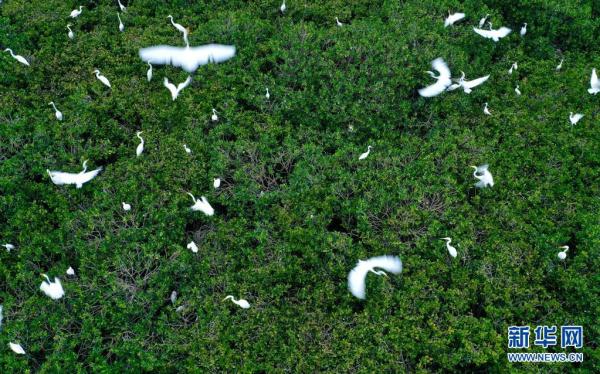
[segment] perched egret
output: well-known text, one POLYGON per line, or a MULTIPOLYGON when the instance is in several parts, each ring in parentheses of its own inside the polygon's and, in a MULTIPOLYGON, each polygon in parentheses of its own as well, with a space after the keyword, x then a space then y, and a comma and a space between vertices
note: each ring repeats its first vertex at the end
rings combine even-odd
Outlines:
POLYGON ((70 23, 66 25, 68 26, 66 26, 69 31, 68 33, 68 37, 71 39, 74 39, 74 33, 70 27, 72 25, 70 24, 70 23))
POLYGON ((95 74, 97 79, 102 83, 108 87, 111 88, 111 85, 109 81, 105 76, 101 75, 99 70, 97 68, 93 73, 95 74))
POLYGON ((140 49, 139 53, 140 57, 143 61, 149 61, 155 64, 170 64, 176 67, 180 67, 190 73, 194 72, 199 66, 207 64, 210 62, 216 63, 225 61, 235 56, 236 50, 234 46, 215 44, 210 44, 196 47, 191 47, 187 46, 183 48, 163 45, 149 47, 140 49))
POLYGON ((210 216, 214 215, 214 210, 206 198, 202 195, 200 199, 196 199, 191 193, 188 193, 192 198, 194 202, 194 205, 189 208, 193 211, 202 211, 205 215, 210 216))
POLYGON ((185 144, 183 146, 186 153, 190 154, 192 152, 190 148, 185 144))
POLYGON ((265 97, 268 101, 270 99, 270 95, 268 87, 267 86, 266 91, 265 97))
POLYGON ((338 18, 339 17, 335 17, 337 27, 338 26, 339 27, 343 26, 343 23, 340 22, 338 18))
POLYGON ((489 14, 486 14, 485 17, 481 18, 479 22, 479 28, 482 28, 485 24, 486 21, 489 16, 489 14))
POLYGON ((198 252, 198 248, 194 241, 191 241, 191 242, 187 244, 187 249, 190 249, 193 253, 197 253, 198 252))
POLYGON ((447 87, 451 85, 451 73, 445 61, 441 58, 437 58, 431 62, 433 68, 440 74, 436 77, 434 73, 430 71, 426 72, 433 78, 437 79, 436 83, 421 89, 419 89, 419 94, 424 97, 429 97, 436 96, 445 91, 447 87))
POLYGON ((14 249, 15 249, 15 246, 12 244, 9 243, 5 244, 0 245, 6 248, 4 249, 6 249, 8 253, 9 252, 14 249))
POLYGON ((3 318, 3 305, 0 305, 0 329, 1 329, 3 318))
POLYGON ((484 106, 483 113, 484 111, 484 114, 492 116, 490 115, 492 115, 488 107, 488 103, 486 102, 484 106))
POLYGON ((172 304, 175 304, 177 299, 178 294, 177 291, 173 290, 170 296, 170 300, 172 304))
POLYGON ((142 131, 138 131, 137 133, 136 131, 136 136, 140 141, 140 142, 136 148, 136 157, 138 157, 143 153, 144 147, 144 139, 140 136, 143 132, 142 131))
POLYGON ((492 174, 488 171, 489 165, 485 164, 480 166, 470 166, 475 169, 473 176, 480 181, 474 184, 477 188, 494 187, 494 182, 492 174))
POLYGON ((119 13, 117 13, 118 18, 119 22, 119 26, 118 27, 120 32, 123 32, 125 27, 124 26, 124 25, 121 20, 119 13))
POLYGON ((13 49, 7 48, 3 51, 8 51, 13 58, 19 62, 27 66, 30 66, 29 62, 22 56, 20 55, 15 55, 12 50, 13 49))
POLYGON ((23 348, 20 344, 16 343, 9 342, 9 346, 11 350, 17 354, 25 354, 25 350, 23 348))
POLYGON ((250 308, 250 305, 248 301, 244 299, 235 300, 235 299, 232 295, 228 295, 227 297, 222 300, 224 301, 228 299, 231 299, 231 301, 239 306, 244 309, 246 309, 250 308))
POLYGON ((74 276, 75 274, 75 273, 74 269, 70 266, 69 267, 66 271, 66 274, 70 276, 74 276))
POLYGON ((449 16, 445 19, 444 26, 447 27, 452 25, 458 21, 463 19, 464 17, 465 19, 465 14, 463 13, 456 13, 450 14, 450 12, 449 11, 449 16))
POLYGON ((211 120, 214 122, 218 121, 218 117, 217 112, 215 108, 213 108, 212 111, 211 120))
POLYGON ((578 123, 582 118, 584 115, 579 113, 573 114, 573 112, 570 112, 569 119, 571 124, 574 125, 578 123))
POLYGON ((453 258, 456 258, 457 256, 457 251, 455 247, 450 244, 452 240, 450 237, 444 237, 446 238, 441 238, 441 240, 445 240, 446 242, 446 246, 449 253, 453 258))
POLYGON ((285 0, 283 0, 282 5, 281 3, 280 9, 279 7, 281 13, 284 13, 286 9, 286 5, 285 0))
POLYGON ((188 76, 188 77, 185 81, 181 83, 176 86, 168 81, 168 80, 165 76, 163 83, 164 86, 169 89, 173 101, 177 98, 180 92, 190 84, 192 80, 191 76, 188 76))
POLYGON ((52 181, 55 185, 75 184, 77 188, 82 188, 83 184, 95 178, 102 169, 102 167, 92 171, 87 172, 87 159, 83 163, 83 170, 79 173, 70 173, 58 171, 54 171, 46 170, 52 181))
POLYGON ((219 178, 214 178, 213 182, 213 186, 216 190, 217 189, 220 187, 221 183, 221 179, 219 178))
POLYGON ((78 11, 77 9, 76 9, 71 12, 70 15, 71 18, 75 18, 79 16, 82 12, 82 10, 83 6, 80 6, 78 11))
POLYGON ((520 96, 521 94, 521 92, 518 83, 517 85, 514 91, 515 91, 516 94, 520 96))
POLYGON ((57 119, 57 120, 61 121, 63 120, 63 116, 62 112, 59 111, 56 107, 54 102, 50 102, 49 105, 52 105, 55 111, 55 115, 57 119))
POLYGON ((565 260, 567 256, 567 253, 565 253, 569 250, 569 246, 565 245, 565 246, 558 247, 564 249, 564 251, 559 252, 558 255, 557 255, 560 260, 565 260))
POLYGON ((368 147, 367 151, 361 154, 358 159, 361 160, 366 159, 369 155, 372 148, 371 144, 370 146, 369 144, 368 147))
POLYGON ((591 75, 590 82, 590 87, 588 90, 589 93, 594 95, 599 92, 600 92, 600 81, 597 76, 596 69, 594 68, 591 75))
POLYGON ((527 32, 527 23, 524 23, 524 24, 520 30, 520 35, 521 37, 525 36, 525 35, 527 32))
POLYGON ((478 34, 486 38, 490 38, 491 39, 495 42, 497 42, 502 38, 508 35, 511 31, 511 29, 506 27, 502 27, 496 30, 492 30, 490 26, 490 30, 486 30, 474 27, 473 30, 478 34))
POLYGON ((514 62, 511 66, 508 72, 510 74, 512 74, 513 70, 517 70, 518 69, 518 65, 517 62, 514 62))
POLYGON ((122 12, 126 12, 126 7, 122 4, 120 0, 117 0, 118 2, 119 7, 122 12))
POLYGON ((130 211, 131 209, 131 205, 128 203, 122 202, 122 207, 124 211, 130 211))
POLYGON ((399 274, 402 270, 402 263, 399 257, 385 255, 383 256, 373 257, 365 261, 359 260, 356 266, 348 273, 348 287, 351 293, 356 297, 360 299, 365 299, 366 295, 365 279, 368 273, 371 272, 377 275, 382 275, 387 276, 386 271, 395 274, 399 274), (375 271, 373 268, 380 268, 385 270, 375 271))
POLYGON ((560 63, 556 66, 555 70, 557 71, 561 70, 561 69, 563 65, 564 59, 565 58, 561 59, 560 63))
POLYGON ((148 82, 150 82, 152 78, 153 74, 153 68, 150 62, 147 62, 147 63, 149 67, 147 71, 147 78, 148 82))
POLYGON ((172 15, 168 15, 167 18, 169 18, 173 26, 179 31, 184 34, 188 34, 188 30, 180 24, 174 22, 173 17, 172 15))
POLYGON ((48 280, 42 282, 40 286, 40 290, 42 291, 53 300, 57 300, 63 297, 65 293, 58 277, 54 277, 54 282, 51 282, 49 277, 45 274, 41 275, 48 280))
POLYGON ((484 83, 484 82, 488 80, 489 76, 489 75, 472 80, 468 81, 465 80, 465 73, 461 71, 462 76, 458 79, 458 83, 450 85, 446 90, 451 91, 459 87, 463 88, 464 92, 468 94, 471 93, 473 88, 484 83))

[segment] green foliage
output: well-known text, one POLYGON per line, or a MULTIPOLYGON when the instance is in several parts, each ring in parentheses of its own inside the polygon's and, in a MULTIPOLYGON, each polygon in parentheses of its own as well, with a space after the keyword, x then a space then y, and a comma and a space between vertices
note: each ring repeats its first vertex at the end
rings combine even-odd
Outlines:
POLYGON ((0 336, 0 372, 524 372, 599 372, 600 144, 598 97, 586 93, 592 66, 600 69, 600 19, 592 1, 543 0, 345 1, 300 2, 288 0, 285 16, 278 12, 280 1, 132 1, 123 17, 125 33, 119 33, 114 1, 5 0, 0 6, 0 46, 12 48, 32 63, 28 69, 3 52, 0 56, 0 239, 18 246, 13 252, 0 251, 0 299, 6 315, 0 336), (192 46, 213 42, 236 45, 239 54, 226 63, 198 68, 193 82, 174 103, 162 83, 163 76, 180 83, 188 74, 173 67, 155 66, 153 81, 146 82, 146 66, 138 57, 138 49, 156 44, 181 45, 180 35, 170 24, 167 15, 191 29, 192 46), (506 362, 508 325, 584 325, 583 364, 519 365, 506 362), (432 81, 422 72, 441 55, 456 75, 463 69, 469 79, 491 73, 491 80, 468 95, 456 92, 425 100, 415 90, 432 81), (380 254, 399 254, 406 268, 400 276, 368 278, 368 299, 361 303, 346 290, 346 276, 357 260, 380 254), (76 171, 86 158, 90 168, 105 166, 101 175, 81 189, 51 184, 45 169, 76 171), (488 12, 495 26, 505 25, 517 31, 497 44, 476 36, 470 27, 488 12), (67 294, 58 302, 39 292, 40 272, 61 277, 67 294), (469 165, 489 163, 497 183, 492 189, 476 190, 469 165), (212 218, 190 210, 189 192, 207 196, 217 212, 212 218), (446 30, 442 22, 448 11, 464 11, 469 18, 446 30), (246 311, 221 301, 227 293, 248 299, 253 306, 246 311), (458 244, 459 258, 449 260, 441 236, 452 236, 458 244), (145 154, 135 158, 136 132, 144 130, 145 154), (8 341, 20 342, 29 354, 19 357, 8 350, 8 341), (113 82, 109 91, 91 74, 96 67, 113 82), (583 112, 585 118, 573 128, 568 123, 569 111, 583 112), (556 260, 559 244, 572 246, 565 263, 556 260), (48 102, 54 100, 66 118, 58 123, 48 102), (67 16, 80 3, 86 8, 75 21, 67 16), (356 159, 371 144, 372 155, 361 163, 356 159), (74 24, 75 40, 67 39, 66 23, 74 24), (185 248, 193 238, 201 250, 195 254, 185 248), (214 176, 224 179, 220 190, 211 188, 214 176), (489 102, 493 117, 482 115, 483 102, 489 102), (168 299, 173 289, 180 293, 176 307, 168 299), (530 24, 526 38, 517 32, 523 22, 530 24), (75 279, 63 275, 68 266, 76 268, 75 279), (220 121, 210 121, 211 108, 219 110, 220 121), (511 76, 506 73, 513 60, 520 66, 511 76), (121 209, 122 200, 133 204, 130 213, 121 209), (512 90, 518 82, 524 95, 517 97, 512 90), (553 70, 563 56, 563 71, 553 70), (335 15, 346 25, 335 27, 335 15), (272 100, 263 98, 267 86, 272 100))

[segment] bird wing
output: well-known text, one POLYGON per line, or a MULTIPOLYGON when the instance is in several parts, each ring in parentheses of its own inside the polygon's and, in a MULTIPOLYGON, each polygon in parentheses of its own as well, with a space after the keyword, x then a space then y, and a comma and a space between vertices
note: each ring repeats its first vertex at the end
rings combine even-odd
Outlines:
POLYGON ((57 185, 70 184, 75 184, 77 179, 78 174, 74 173, 70 173, 58 171, 48 171, 51 179, 53 183, 57 185))
POLYGON ((496 36, 496 37, 501 38, 507 36, 511 31, 511 29, 506 27, 502 27, 494 31, 496 36))
POLYGON ((365 278, 368 271, 369 267, 365 262, 359 261, 359 263, 352 269, 348 275, 348 287, 351 293, 356 297, 360 299, 365 299, 365 278))
POLYGON ((421 89, 418 90, 419 94, 424 97, 431 97, 436 96, 445 91, 448 86, 443 82, 441 80, 437 80, 439 81, 431 85, 421 89))
POLYGON ((401 273, 402 269, 402 263, 399 257, 395 256, 383 255, 385 256, 380 256, 371 258, 365 261, 370 267, 383 269, 388 272, 395 274, 401 273))
MULTIPOLYGON (((435 70, 439 72, 440 76, 439 76, 438 80, 449 81, 451 76, 451 72, 446 63, 442 58, 438 58, 432 61, 432 66, 435 70)), ((448 85, 450 84, 449 82, 448 85)))
POLYGON ((177 87, 177 91, 180 91, 186 87, 191 83, 191 76, 188 76, 188 77, 184 82, 180 83, 177 87))
POLYGON ((182 52, 183 48, 164 45, 154 46, 140 49, 139 54, 140 57, 143 61, 148 62, 155 64, 170 64, 174 57, 177 58, 182 52))
POLYGON ((495 31, 490 30, 486 30, 474 27, 473 30, 478 34, 486 38, 493 38, 495 34, 494 33, 495 31))
POLYGON ((175 85, 169 82, 167 78, 165 76, 163 83, 163 84, 170 92, 173 98, 177 93, 177 87, 175 87, 175 85))
POLYGON ((76 175, 76 183, 79 184, 83 184, 95 178, 102 169, 102 167, 99 168, 95 170, 83 173, 80 173, 76 175))
POLYGON ((223 62, 235 56, 236 50, 235 46, 216 44, 209 44, 201 46, 192 48, 191 47, 191 51, 194 57, 199 63, 199 65, 203 65, 209 62, 209 57, 211 61, 217 63, 223 62))
POLYGON ((445 23, 445 25, 446 27, 464 18, 466 14, 462 13, 454 13, 446 18, 445 23))
POLYGON ((489 75, 482 77, 469 81, 464 81, 462 85, 470 89, 482 84, 483 83, 489 78, 489 75))

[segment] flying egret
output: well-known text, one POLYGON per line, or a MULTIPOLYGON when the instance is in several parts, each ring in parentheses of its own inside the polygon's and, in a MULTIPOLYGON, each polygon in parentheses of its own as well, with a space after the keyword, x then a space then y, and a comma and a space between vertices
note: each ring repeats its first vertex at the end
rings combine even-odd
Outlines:
POLYGON ((517 85, 514 91, 515 91, 516 94, 520 96, 521 94, 521 92, 519 88, 519 87, 518 83, 517 85))
POLYGON ((185 143, 183 146, 186 153, 191 154, 192 151, 191 150, 185 143))
POLYGON ((187 249, 190 249, 193 253, 197 253, 198 252, 198 248, 195 242, 193 241, 191 241, 191 242, 187 244, 187 249))
POLYGON ((76 9, 71 12, 70 15, 71 18, 75 18, 79 16, 82 12, 82 10, 83 6, 79 6, 79 10, 76 9))
POLYGON ((511 31, 511 29, 506 27, 502 27, 496 30, 492 30, 491 27, 491 22, 490 25, 490 30, 486 30, 474 27, 473 30, 478 34, 486 38, 490 38, 491 39, 495 42, 497 42, 502 38, 508 35, 511 31))
POLYGON ((514 62, 511 66, 508 72, 510 74, 512 74, 513 70, 517 70, 518 69, 518 65, 517 62, 514 62))
POLYGON ((52 105, 55 111, 55 115, 57 119, 57 120, 61 121, 63 120, 63 116, 62 112, 59 111, 56 107, 54 102, 50 102, 49 105, 52 105))
POLYGON ((211 120, 214 122, 218 121, 218 117, 217 112, 215 108, 213 108, 212 111, 211 120))
POLYGON ((111 85, 109 81, 105 76, 101 75, 99 70, 97 68, 93 73, 95 74, 97 79, 102 83, 108 87, 111 88, 111 85))
POLYGON ((368 147, 367 151, 361 154, 358 159, 361 160, 366 159, 369 155, 372 148, 371 144, 370 146, 369 144, 368 147))
POLYGON ((565 58, 561 59, 560 63, 556 66, 555 70, 557 71, 561 70, 561 69, 563 65, 564 59, 565 58))
POLYGON ((337 16, 335 17, 336 23, 336 24, 338 27, 342 27, 343 25, 344 24, 340 22, 337 16))
POLYGON ((348 287, 351 293, 356 297, 360 299, 365 299, 366 295, 365 279, 368 273, 371 272, 377 275, 382 275, 387 276, 386 271, 395 274, 399 274, 402 270, 402 263, 399 257, 385 255, 370 258, 364 261, 359 260, 357 264, 348 274, 348 287), (380 268, 385 270, 375 271, 373 268, 380 268))
POLYGON ((286 5, 285 0, 283 0, 282 5, 281 3, 280 9, 279 7, 281 13, 284 13, 286 9, 286 5))
POLYGON ((461 71, 462 75, 457 84, 452 84, 454 85, 449 86, 447 90, 451 91, 459 87, 463 88, 464 92, 468 94, 471 93, 473 88, 484 83, 484 82, 488 80, 489 76, 489 75, 472 80, 468 81, 464 79, 465 77, 465 73, 461 71))
POLYGON ((74 276, 75 274, 75 273, 74 269, 70 266, 69 267, 66 271, 66 274, 70 276, 74 276))
POLYGON ((228 295, 227 297, 222 300, 224 301, 228 299, 231 299, 231 301, 239 306, 244 309, 246 309, 250 308, 250 305, 248 301, 244 299, 235 300, 235 299, 232 295, 228 295))
POLYGON ((149 69, 147 71, 147 78, 148 82, 150 82, 152 78, 153 74, 153 68, 150 62, 147 62, 149 69))
POLYGON ((437 80, 437 82, 431 85, 421 89, 419 89, 419 94, 424 97, 431 97, 436 96, 445 91, 447 87, 451 85, 451 74, 449 69, 445 61, 441 58, 437 58, 431 62, 433 68, 440 74, 436 77, 434 73, 430 71, 426 71, 429 75, 437 80))
POLYGON ((451 26, 452 25, 458 21, 463 19, 464 17, 465 19, 465 14, 463 13, 458 13, 450 14, 450 12, 449 11, 449 16, 445 19, 444 26, 445 27, 451 26))
POLYGON ((16 343, 9 342, 9 346, 11 350, 17 354, 25 354, 25 350, 23 348, 20 344, 16 343))
POLYGON ((191 76, 188 76, 188 77, 185 81, 181 83, 176 86, 168 81, 168 80, 165 76, 163 83, 164 86, 169 89, 173 101, 178 97, 179 93, 191 83, 191 76))
POLYGON ((20 55, 15 55, 12 50, 13 49, 7 48, 3 51, 8 51, 13 58, 19 62, 27 66, 30 66, 29 62, 22 56, 20 55))
POLYGON ((579 113, 573 114, 573 112, 570 112, 569 119, 571 124, 574 125, 578 123, 582 118, 584 115, 579 113))
POLYGON ((128 203, 122 202, 122 207, 124 211, 130 211, 131 209, 131 205, 128 203))
POLYGON ((524 24, 520 30, 520 35, 521 37, 525 36, 525 35, 527 32, 527 23, 524 23, 524 24))
POLYGON ((14 249, 15 249, 15 246, 12 244, 8 243, 6 244, 2 244, 2 245, 7 251, 8 252, 9 252, 14 249))
POLYGON ((455 247, 451 245, 450 244, 452 240, 450 237, 445 237, 440 239, 446 241, 446 246, 449 253, 453 258, 456 258, 457 256, 457 251, 455 247))
POLYGON ((473 176, 480 181, 474 184, 477 188, 494 187, 494 182, 492 174, 488 171, 489 165, 485 164, 480 166, 470 166, 475 169, 473 176))
POLYGON ((567 256, 567 253, 565 253, 569 250, 569 246, 565 245, 565 246, 558 247, 564 249, 564 251, 559 252, 558 255, 557 255, 560 260, 565 260, 567 256))
POLYGON ((178 294, 177 291, 173 290, 170 296, 170 300, 173 305, 176 303, 177 298, 178 294))
POLYGON ((484 111, 484 114, 492 116, 490 115, 492 115, 488 107, 488 103, 486 102, 484 106, 483 113, 484 111))
POLYGON ((69 31, 68 33, 68 37, 71 39, 74 39, 74 33, 70 27, 72 25, 70 24, 70 23, 66 25, 68 26, 66 26, 69 31))
POLYGON ((136 131, 136 136, 140 141, 140 142, 136 148, 136 157, 138 157, 143 153, 144 149, 144 139, 140 136, 143 132, 142 131, 138 131, 137 133, 136 131))
POLYGON ((479 22, 479 28, 482 28, 485 24, 486 21, 489 16, 489 14, 486 14, 485 17, 481 18, 479 22))
POLYGON ((210 44, 196 47, 176 47, 164 45, 154 46, 140 49, 139 54, 141 59, 146 62, 150 61, 154 64, 170 64, 176 67, 180 67, 190 73, 194 72, 199 66, 207 64, 210 62, 217 63, 226 61, 235 56, 236 50, 234 46, 215 44, 210 44))
POLYGON ((267 86, 266 91, 265 97, 268 101, 270 99, 270 95, 268 87, 267 86))
POLYGON ((205 215, 210 216, 214 215, 214 210, 206 198, 202 195, 200 199, 196 199, 192 194, 188 192, 188 193, 192 198, 194 202, 194 205, 189 208, 193 211, 202 211, 205 215))
POLYGON ((126 7, 122 4, 120 0, 117 0, 118 2, 119 7, 122 12, 126 12, 126 7))
POLYGON ((83 170, 79 173, 70 173, 58 171, 54 171, 46 170, 52 181, 55 185, 76 184, 76 188, 82 188, 83 184, 95 178, 102 169, 102 167, 92 171, 87 172, 87 159, 83 163, 83 170))
POLYGON ((217 189, 220 187, 221 183, 221 179, 219 178, 214 178, 213 182, 213 186, 216 190, 217 189))
POLYGON ((599 92, 600 92, 600 81, 597 76, 596 69, 594 68, 591 75, 590 82, 590 87, 588 90, 589 93, 594 95, 599 92))
POLYGON ((118 27, 120 32, 123 32, 125 27, 124 26, 124 25, 121 20, 119 13, 117 13, 118 18, 119 22, 119 26, 118 27))
POLYGON ((49 277, 45 274, 41 275, 48 280, 42 282, 40 286, 40 290, 42 291, 53 300, 57 300, 63 297, 65 293, 60 281, 58 277, 54 277, 54 282, 51 282, 49 277))

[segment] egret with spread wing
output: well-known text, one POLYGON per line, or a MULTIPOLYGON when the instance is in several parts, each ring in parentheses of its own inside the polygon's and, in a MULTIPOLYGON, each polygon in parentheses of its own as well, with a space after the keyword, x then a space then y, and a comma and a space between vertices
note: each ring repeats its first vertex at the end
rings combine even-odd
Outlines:
POLYGON ((438 58, 431 62, 433 68, 440 74, 436 77, 434 73, 430 71, 426 72, 436 79, 437 79, 437 82, 431 85, 421 89, 419 89, 419 94, 424 97, 431 97, 436 96, 445 91, 447 87, 451 85, 451 73, 445 61, 441 58, 438 58))
POLYGON ((348 275, 348 286, 351 293, 356 297, 360 299, 365 299, 366 295, 365 279, 368 273, 371 272, 375 274, 387 276, 386 271, 395 274, 399 274, 402 270, 402 263, 399 257, 386 255, 382 256, 374 257, 365 261, 359 260, 356 266, 352 269, 348 275), (379 271, 372 270, 376 268, 384 269, 379 271))

